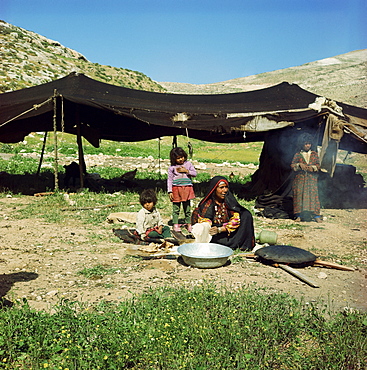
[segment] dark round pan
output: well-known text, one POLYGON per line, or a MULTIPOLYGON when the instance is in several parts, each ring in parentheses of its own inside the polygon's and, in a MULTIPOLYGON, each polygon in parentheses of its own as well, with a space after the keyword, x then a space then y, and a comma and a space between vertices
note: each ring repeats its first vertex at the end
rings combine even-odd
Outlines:
POLYGON ((295 247, 288 245, 272 245, 265 247, 261 248, 255 251, 255 255, 259 257, 263 262, 274 263, 294 264, 295 265, 305 264, 314 262, 317 258, 314 254, 308 251, 295 247))

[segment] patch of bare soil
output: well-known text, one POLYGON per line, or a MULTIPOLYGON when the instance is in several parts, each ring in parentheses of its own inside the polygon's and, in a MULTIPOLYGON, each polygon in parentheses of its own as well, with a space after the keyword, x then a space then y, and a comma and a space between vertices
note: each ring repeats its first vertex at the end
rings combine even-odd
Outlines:
MULTIPOLYGON (((307 267, 298 270, 319 284, 319 288, 313 288, 283 270, 248 259, 232 262, 222 267, 214 269, 199 269, 186 266, 180 259, 160 259, 144 260, 126 255, 130 245, 124 243, 113 235, 112 229, 122 226, 106 223, 86 228, 74 221, 70 213, 70 222, 57 225, 40 219, 17 219, 13 216, 19 207, 19 198, 2 197, 0 203, 0 296, 12 303, 25 297, 33 308, 53 311, 52 307, 63 299, 83 302, 87 305, 94 304, 103 300, 117 302, 153 287, 182 285, 189 286, 206 282, 212 282, 219 285, 225 285, 231 289, 254 286, 267 288, 271 291, 288 293, 307 302, 316 304, 322 308, 327 304, 331 310, 341 310, 346 307, 367 311, 367 244, 366 231, 367 209, 323 209, 324 222, 320 224, 313 222, 296 223, 291 220, 273 220, 254 216, 255 230, 267 229, 278 232, 278 244, 287 244, 306 249, 318 255, 324 260, 341 263, 356 269, 350 272, 318 267, 307 267), (116 273, 89 279, 77 273, 85 268, 91 268, 99 265, 116 268, 116 273), (101 236, 101 242, 90 243, 87 233, 94 233, 101 236)), ((21 201, 25 204, 37 202, 39 198, 30 196, 21 201)), ((111 210, 99 210, 107 215, 111 210)))

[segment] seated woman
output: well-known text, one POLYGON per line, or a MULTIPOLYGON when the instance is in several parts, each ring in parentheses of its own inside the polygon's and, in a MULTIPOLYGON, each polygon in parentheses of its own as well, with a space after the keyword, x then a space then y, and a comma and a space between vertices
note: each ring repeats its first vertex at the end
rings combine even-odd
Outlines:
POLYGON ((211 179, 206 196, 202 199, 198 206, 192 213, 192 224, 207 222, 211 225, 209 233, 212 237, 211 242, 221 244, 229 247, 233 249, 252 250, 255 245, 255 240, 252 214, 245 208, 241 206, 230 191, 228 181, 224 176, 216 176, 211 179))

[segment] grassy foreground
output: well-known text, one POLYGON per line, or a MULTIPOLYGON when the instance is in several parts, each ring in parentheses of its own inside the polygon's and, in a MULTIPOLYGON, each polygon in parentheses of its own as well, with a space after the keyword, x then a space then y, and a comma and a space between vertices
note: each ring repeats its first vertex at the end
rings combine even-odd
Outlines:
MULTIPOLYGON (((286 294, 277 294, 251 286, 237 290, 215 287, 206 283, 191 288, 179 287, 154 288, 119 303, 109 303, 102 301, 96 306, 76 301, 61 300, 50 312, 33 310, 25 301, 16 301, 12 308, 0 308, 0 369, 48 369, 57 370, 112 369, 265 369, 365 369, 367 365, 367 314, 351 310, 340 313, 332 313, 325 307, 317 307, 297 300, 286 294)), ((48 197, 41 198, 31 204, 21 206, 14 217, 31 219, 43 217, 56 225, 65 221, 71 215, 62 209, 68 206, 61 192, 48 197)), ((94 204, 98 206, 114 202, 118 204, 117 211, 128 210, 132 200, 136 202, 138 193, 98 194, 86 192, 69 196, 79 206, 94 204)), ((73 215, 75 222, 81 225, 101 225, 106 215, 91 209, 73 215)), ((159 201, 164 213, 169 207, 163 205, 168 202, 166 194, 159 192, 159 201)), ((80 271, 84 275, 96 272, 90 270, 80 271)), ((96 242, 91 234, 86 243, 96 242)), ((114 272, 100 269, 97 274, 114 272)), ((24 196, 18 196, 20 206, 24 196)))
POLYGON ((31 310, 26 303, 12 308, 0 310, 0 368, 7 369, 151 369, 350 369, 365 369, 367 354, 367 315, 351 312, 337 315, 326 321, 321 313, 309 305, 304 305, 285 294, 270 294, 249 287, 233 292, 204 285, 191 288, 166 288, 151 290, 140 296, 115 304, 101 302, 94 310, 83 308, 82 303, 61 301, 54 314, 31 310))
MULTIPOLYGON (((103 302, 92 308, 80 302, 61 301, 53 309, 54 313, 32 310, 26 301, 19 302, 10 308, 0 308, 0 369, 58 369, 62 370, 107 369, 294 369, 367 369, 367 314, 349 311, 336 314, 300 302, 285 294, 275 294, 251 287, 232 291, 203 284, 190 289, 165 287, 148 291, 144 294, 116 304, 103 302)), ((63 209, 69 206, 61 192, 49 197, 42 198, 35 204, 22 204, 22 195, 18 195, 20 208, 14 217, 23 218, 45 218, 48 222, 61 223, 71 215, 63 209)), ((255 157, 260 153, 260 143, 250 144, 245 153, 238 144, 225 146, 195 142, 195 158, 199 160, 237 160, 256 163, 255 157)), ((16 174, 34 173, 38 163, 37 159, 23 157, 22 153, 29 153, 31 147, 35 153, 40 153, 42 134, 27 138, 30 142, 11 145, 3 144, 0 151, 18 155, 12 160, 0 161, 1 170, 16 174)), ((167 158, 172 143, 165 137, 161 142, 151 141, 144 143, 110 143, 104 148, 96 149, 86 145, 85 152, 89 154, 103 153, 125 156, 158 156, 158 143, 161 158, 167 158)), ((78 207, 116 203, 115 211, 131 211, 131 205, 139 202, 137 192, 97 193, 87 191, 69 196, 78 207)), ((85 225, 100 225, 106 217, 104 213, 97 214, 90 209, 73 215, 75 221, 85 225)), ((59 153, 76 157, 76 146, 66 138, 59 141, 59 153)), ((166 193, 159 192, 158 206, 164 216, 171 213, 166 193)), ((110 168, 100 168, 101 173, 107 178, 113 176, 110 168)), ((53 150, 52 141, 46 148, 46 154, 53 150)), ((186 138, 178 144, 184 146, 186 138)), ((249 209, 250 204, 242 203, 249 209)))

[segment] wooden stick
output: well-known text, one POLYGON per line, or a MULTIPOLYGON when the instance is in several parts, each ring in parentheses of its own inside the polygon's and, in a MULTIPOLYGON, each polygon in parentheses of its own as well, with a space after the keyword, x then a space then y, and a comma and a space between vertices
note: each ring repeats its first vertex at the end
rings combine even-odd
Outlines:
MULTIPOLYGON (((314 266, 322 266, 326 267, 333 268, 346 271, 355 271, 355 269, 351 267, 349 267, 331 262, 319 260, 314 260, 316 261, 309 263, 312 264, 314 266)), ((256 259, 257 256, 254 254, 244 253, 240 253, 236 255, 233 255, 233 257, 242 257, 247 258, 256 259)))
POLYGON ((289 273, 296 277, 302 281, 315 288, 316 288, 320 287, 311 279, 298 271, 287 265, 279 264, 274 264, 274 266, 279 267, 289 273))
POLYGON ((243 253, 239 253, 231 256, 234 257, 240 257, 249 258, 256 259, 257 256, 255 254, 243 253))
POLYGON ((326 261, 317 260, 312 264, 315 266, 323 266, 337 269, 347 271, 354 271, 354 268, 345 266, 338 264, 326 261))
POLYGON ((129 253, 128 255, 136 258, 140 258, 144 260, 163 259, 176 259, 180 256, 179 254, 167 253, 163 253, 151 255, 147 254, 131 254, 129 253))
POLYGON ((55 194, 55 192, 42 192, 40 193, 35 193, 34 195, 35 197, 46 196, 55 194))

